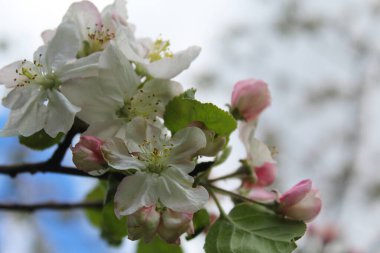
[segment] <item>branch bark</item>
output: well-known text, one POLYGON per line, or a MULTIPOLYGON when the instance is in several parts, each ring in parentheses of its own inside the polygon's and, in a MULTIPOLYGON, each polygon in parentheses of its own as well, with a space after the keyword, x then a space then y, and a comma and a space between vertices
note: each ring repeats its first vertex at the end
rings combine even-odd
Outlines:
POLYGON ((102 201, 98 201, 96 202, 91 202, 69 203, 62 203, 50 202, 34 204, 26 204, 0 203, 0 210, 8 211, 29 212, 33 212, 39 210, 54 210, 59 211, 64 210, 81 209, 85 208, 86 209, 100 209, 104 206, 102 201))
POLYGON ((73 167, 66 167, 64 166, 51 164, 48 160, 47 162, 35 163, 15 165, 4 166, 0 166, 0 174, 7 175, 14 177, 22 173, 29 173, 33 174, 38 173, 54 173, 79 176, 105 179, 109 176, 106 174, 99 176, 93 176, 88 174, 73 167))

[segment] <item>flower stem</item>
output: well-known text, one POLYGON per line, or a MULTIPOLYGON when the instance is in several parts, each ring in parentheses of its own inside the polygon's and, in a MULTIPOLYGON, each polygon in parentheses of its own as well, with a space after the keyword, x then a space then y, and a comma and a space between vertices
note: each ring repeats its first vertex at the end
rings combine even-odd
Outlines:
POLYGON ((236 172, 231 173, 223 176, 208 180, 211 183, 221 180, 232 178, 241 177, 245 177, 246 175, 246 174, 240 171, 236 171, 236 172))
POLYGON ((276 207, 275 203, 262 203, 251 199, 238 194, 224 189, 218 187, 213 185, 208 185, 208 188, 225 195, 228 195, 232 197, 243 201, 252 203, 267 207, 273 209, 276 207))
POLYGON ((214 192, 212 189, 207 187, 207 189, 209 193, 215 202, 216 205, 219 210, 220 214, 220 216, 225 218, 229 219, 228 215, 225 212, 219 201, 214 192))

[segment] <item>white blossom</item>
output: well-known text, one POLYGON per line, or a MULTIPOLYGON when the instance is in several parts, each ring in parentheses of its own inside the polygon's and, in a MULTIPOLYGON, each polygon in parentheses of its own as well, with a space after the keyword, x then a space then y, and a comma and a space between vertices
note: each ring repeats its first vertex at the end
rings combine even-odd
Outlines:
POLYGON ((118 170, 136 170, 135 174, 125 177, 119 185, 115 197, 115 213, 119 216, 130 215, 143 207, 147 207, 158 203, 175 211, 180 212, 188 212, 192 213, 200 209, 208 201, 208 193, 203 187, 199 186, 195 188, 192 187, 194 179, 188 175, 195 167, 193 157, 195 153, 206 145, 206 140, 203 132, 199 129, 194 127, 190 127, 180 130, 171 138, 168 131, 164 128, 151 125, 145 120, 141 118, 135 118, 131 123, 127 131, 125 140, 117 138, 113 138, 106 141, 102 148, 103 156, 110 166, 118 170))
POLYGON ((112 42, 104 51, 101 56, 99 62, 99 79, 78 80, 76 83, 63 87, 62 92, 75 104, 83 109, 77 116, 90 125, 85 134, 95 136, 104 139, 115 136, 123 137, 129 122, 135 117, 143 117, 155 121, 157 116, 162 117, 166 105, 173 97, 178 95, 183 92, 182 86, 177 82, 166 80, 153 79, 142 84, 132 65, 119 50, 112 42))
POLYGON ((78 50, 79 40, 73 23, 63 23, 57 29, 57 33, 48 44, 40 47, 34 54, 34 61, 30 62, 25 60, 16 62, 9 65, 0 70, 0 83, 5 84, 7 88, 12 88, 12 91, 2 100, 2 104, 11 110, 9 118, 4 128, 0 133, 1 136, 7 136, 16 135, 29 136, 37 132, 43 128, 49 136, 54 137, 61 132, 65 133, 71 128, 76 114, 81 109, 74 105, 60 92, 60 88, 74 79, 83 78, 97 75, 97 65, 99 54, 94 54, 89 57, 77 60, 76 55, 78 50))

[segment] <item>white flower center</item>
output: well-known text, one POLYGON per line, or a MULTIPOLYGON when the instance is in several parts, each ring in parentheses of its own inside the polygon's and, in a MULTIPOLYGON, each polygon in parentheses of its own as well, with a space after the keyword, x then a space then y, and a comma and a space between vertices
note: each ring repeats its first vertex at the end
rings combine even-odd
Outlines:
POLYGON ((77 58, 81 58, 89 55, 95 52, 102 51, 108 43, 108 42, 114 38, 115 38, 115 33, 110 31, 110 29, 104 27, 104 25, 95 24, 95 28, 87 27, 88 32, 87 36, 89 36, 87 40, 83 41, 83 45, 82 49, 78 52, 77 57, 77 58))
POLYGON ((170 48, 170 43, 169 41, 165 41, 161 38, 159 38, 154 42, 153 47, 148 55, 148 60, 149 58, 150 62, 154 62, 160 60, 164 58, 173 58, 173 53, 170 51, 169 46, 170 48))
MULTIPOLYGON (((56 76, 52 73, 46 70, 42 64, 38 61, 34 60, 33 64, 24 60, 21 65, 21 69, 16 69, 16 73, 21 77, 13 79, 16 84, 17 82, 17 87, 22 87, 31 83, 32 82, 41 86, 46 89, 54 89, 59 87, 60 82, 56 76)), ((42 54, 39 55, 41 60, 42 54)))
MULTIPOLYGON (((172 150, 173 144, 169 143, 169 141, 155 138, 153 141, 146 141, 139 145, 141 152, 130 154, 146 164, 145 171, 149 173, 159 174, 163 172, 164 170, 168 168, 168 158, 172 150)), ((165 139, 167 136, 165 134, 165 139)))
POLYGON ((119 108, 116 112, 116 114, 119 118, 123 119, 127 122, 138 116, 143 117, 149 119, 155 120, 155 117, 163 113, 162 110, 162 104, 161 100, 157 98, 155 94, 151 92, 144 92, 141 88, 134 96, 129 99, 125 99, 123 107, 119 108))

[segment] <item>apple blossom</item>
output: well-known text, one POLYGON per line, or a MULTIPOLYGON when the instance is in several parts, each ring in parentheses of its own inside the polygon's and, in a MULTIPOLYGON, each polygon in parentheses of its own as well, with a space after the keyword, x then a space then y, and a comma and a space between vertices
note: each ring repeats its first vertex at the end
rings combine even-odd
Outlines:
POLYGON ((248 180, 244 181, 244 187, 249 188, 256 186, 261 187, 263 187, 271 185, 275 180, 277 172, 276 165, 273 163, 269 163, 267 162, 262 165, 263 166, 255 167, 252 170, 254 177, 254 178, 253 182, 252 182, 248 180))
POLYGON ((128 59, 136 64, 139 70, 140 69, 149 76, 160 79, 170 79, 176 76, 189 67, 193 60, 199 56, 201 50, 200 47, 192 46, 185 50, 175 53, 171 53, 169 49, 169 42, 159 39, 153 42, 152 40, 148 39, 133 40, 130 31, 124 27, 119 29, 123 31, 119 31, 115 39, 117 45, 128 59))
POLYGON ((188 212, 192 213, 200 209, 208 201, 208 194, 204 187, 199 186, 195 188, 192 186, 194 179, 188 175, 195 167, 193 159, 195 153, 206 145, 206 140, 204 134, 200 129, 193 127, 189 127, 176 132, 171 139, 169 133, 163 126, 159 127, 150 124, 145 120, 141 118, 134 118, 126 131, 125 140, 118 138, 113 138, 106 140, 102 147, 103 156, 110 166, 118 170, 129 170, 136 171, 133 175, 125 177, 118 186, 115 198, 115 213, 119 216, 130 215, 143 207, 147 207, 158 203, 177 212, 188 212))
POLYGON ((154 205, 146 207, 143 207, 132 214, 127 216, 128 234, 128 238, 131 240, 137 240, 142 238, 146 243, 150 242, 156 234, 163 240, 169 243, 174 243, 179 244, 180 242, 179 236, 186 232, 193 233, 193 213, 181 212, 176 212, 167 208, 160 208, 154 205))
POLYGON ((81 136, 80 140, 72 150, 73 156, 73 161, 77 168, 88 173, 92 175, 100 175, 106 172, 107 170, 106 162, 103 157, 100 148, 103 143, 103 141, 95 137, 91 136, 81 136))
POLYGON ((279 202, 280 200, 280 212, 290 218, 297 220, 302 220, 306 222, 310 221, 318 215, 321 209, 321 201, 320 197, 319 190, 315 189, 312 189, 312 184, 311 180, 303 180, 294 186, 289 190, 280 196, 279 202))
POLYGON ((251 121, 257 119, 258 115, 267 107, 270 105, 270 95, 269 91, 268 86, 264 81, 253 79, 248 79, 246 80, 242 80, 236 83, 233 89, 231 101, 231 109, 233 114, 243 118, 246 121, 251 121))
POLYGON ((128 228, 128 238, 131 240, 137 240, 141 238, 147 243, 151 241, 154 237, 158 228, 160 221, 160 217, 161 217, 160 213, 156 211, 156 205, 151 206, 143 207, 132 214, 128 216, 127 222, 128 228))
POLYGON ((264 203, 268 203, 273 202, 277 199, 277 195, 275 192, 266 190, 264 187, 256 186, 252 186, 250 189, 250 190, 247 195, 247 197, 258 202, 264 203))
POLYGON ((75 79, 88 77, 97 75, 97 65, 99 54, 94 54, 83 59, 76 60, 76 54, 78 50, 79 39, 74 30, 74 24, 66 22, 60 25, 57 29, 57 33, 48 44, 39 48, 34 55, 34 61, 30 62, 25 60, 16 62, 9 65, 0 70, 0 82, 13 89, 2 101, 3 105, 11 109, 10 117, 0 135, 5 136, 18 135, 29 136, 43 129, 49 136, 54 137, 60 132, 67 133, 74 121, 74 117, 80 108, 72 104, 60 91, 61 87, 71 82, 75 79))
POLYGON ((193 213, 187 212, 176 212, 170 209, 166 209, 161 216, 161 222, 158 228, 158 233, 161 238, 165 241, 169 243, 175 243, 179 245, 180 241, 179 236, 186 232, 191 234, 194 233, 193 223, 192 221, 193 217, 193 213))
MULTIPOLYGON (((125 7, 126 3, 125 0, 116 0, 113 4, 106 6, 101 13, 91 1, 83 1, 72 3, 63 18, 61 23, 69 22, 75 24, 75 30, 80 39, 79 42, 79 46, 77 53, 77 58, 85 57, 95 52, 104 50, 110 40, 114 39, 118 27, 122 26, 128 29, 133 28, 128 26, 127 19, 127 11, 125 7)), ((42 33, 42 37, 45 43, 48 43, 55 34, 59 33, 59 30, 47 30, 42 33)))
POLYGON ((139 77, 136 74, 131 64, 119 50, 116 46, 111 43, 102 54, 99 61, 99 78, 92 78, 81 80, 68 86, 62 87, 62 91, 70 100, 74 104, 82 108, 77 117, 91 125, 85 133, 87 135, 92 135, 104 139, 115 136, 120 137, 124 137, 124 132, 128 128, 128 124, 134 117, 143 117, 154 122, 157 116, 162 117, 167 103, 174 97, 178 95, 183 91, 182 86, 178 83, 173 81, 153 79, 141 84, 139 77), (83 94, 89 94, 84 97, 83 94))

